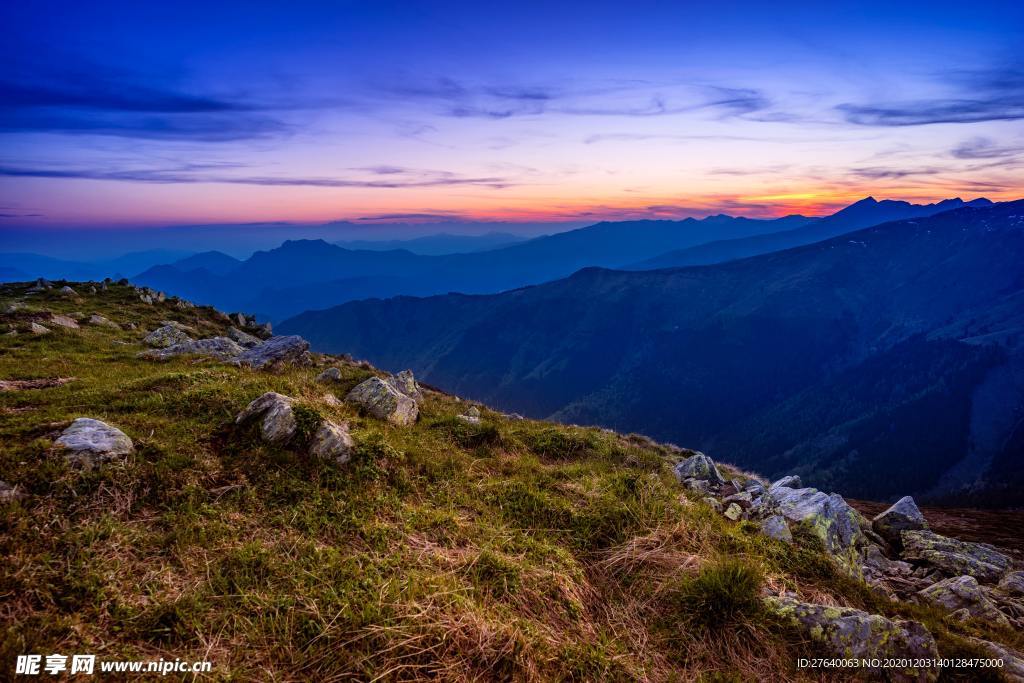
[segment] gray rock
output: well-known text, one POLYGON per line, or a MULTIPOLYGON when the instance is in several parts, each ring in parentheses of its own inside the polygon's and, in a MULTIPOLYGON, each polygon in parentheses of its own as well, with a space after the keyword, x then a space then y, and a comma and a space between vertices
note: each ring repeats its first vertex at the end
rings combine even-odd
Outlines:
POLYGON ((395 375, 388 377, 386 381, 397 390, 409 397, 418 400, 421 396, 421 390, 411 370, 404 370, 395 375))
POLYGON ((763 484, 756 480, 750 480, 744 485, 743 490, 749 492, 754 499, 764 494, 766 490, 763 484))
POLYGON ((335 367, 328 368, 318 375, 316 379, 318 382, 327 383, 340 381, 341 377, 341 372, 339 368, 335 367))
POLYGON ((176 344, 166 348, 147 351, 140 353, 138 357, 150 360, 166 360, 174 357, 186 355, 194 355, 207 356, 226 361, 236 358, 243 350, 236 342, 225 337, 217 337, 208 339, 203 339, 176 344))
POLYGON ((343 464, 350 461, 354 447, 354 443, 346 427, 337 425, 332 422, 325 420, 320 424, 311 441, 309 451, 314 457, 326 460, 332 460, 339 464, 343 464))
POLYGON ((140 300, 144 303, 149 305, 153 304, 153 299, 150 295, 146 294, 142 294, 141 296, 140 294, 140 300))
POLYGON ((683 485, 690 490, 699 493, 709 493, 712 487, 710 482, 706 480, 696 479, 691 479, 683 480, 683 485))
POLYGON ((44 278, 40 277, 29 291, 35 291, 33 292, 44 291, 53 288, 50 282, 44 278))
POLYGON ((703 501, 709 505, 712 509, 721 514, 723 511, 722 503, 717 499, 711 496, 703 497, 703 501))
POLYGON ((762 533, 771 538, 787 543, 792 543, 793 539, 792 535, 785 518, 781 515, 772 515, 761 521, 760 526, 762 533))
POLYGON ((102 315, 96 314, 92 314, 88 319, 88 324, 107 327, 115 329, 120 329, 120 326, 102 315))
POLYGON ((788 475, 771 484, 769 488, 770 490, 779 487, 784 487, 788 488, 799 489, 803 486, 800 477, 795 475, 788 475))
POLYGON ((131 439, 120 430, 99 420, 88 418, 78 418, 67 428, 62 433, 54 444, 68 451, 65 457, 70 464, 88 467, 110 461, 122 459, 134 451, 134 445, 131 439))
POLYGON ((43 335, 52 333, 50 329, 38 323, 32 322, 29 327, 29 331, 33 334, 38 335, 43 335))
POLYGON ((927 521, 916 505, 912 497, 906 495, 889 508, 875 517, 872 521, 872 529, 880 536, 897 549, 902 548, 901 532, 908 530, 919 530, 928 528, 927 521))
POLYGON ((72 318, 68 316, 56 314, 51 314, 49 318, 50 324, 68 329, 80 329, 78 323, 72 318))
POLYGON ((774 485, 764 497, 770 499, 772 509, 776 510, 790 521, 803 525, 822 541, 827 550, 844 561, 851 568, 860 566, 853 549, 867 542, 860 530, 860 515, 837 494, 826 494, 813 488, 794 489, 779 485, 774 485))
POLYGON ((181 325, 173 325, 165 322, 163 326, 149 333, 142 341, 147 345, 156 348, 166 348, 193 341, 193 338, 185 331, 181 325))
POLYGON ((739 521, 743 516, 743 508, 734 502, 728 504, 723 511, 723 516, 732 521, 739 521))
POLYGON ((418 406, 415 400, 400 392, 388 383, 376 377, 371 377, 353 388, 346 397, 345 401, 358 405, 375 417, 388 421, 396 425, 405 426, 413 424, 418 416, 418 406))
POLYGON ((22 498, 23 496, 16 488, 3 481, 0 481, 0 504, 11 502, 22 498))
POLYGON ((952 612, 964 610, 971 616, 1004 626, 1009 626, 1009 621, 986 596, 976 579, 972 576, 965 575, 946 579, 921 590, 917 593, 924 601, 941 606, 952 612))
POLYGON ((1024 571, 1014 571, 1006 574, 1000 581, 998 585, 1001 590, 1006 593, 1013 596, 1024 596, 1024 571))
POLYGON ((293 438, 297 430, 297 423, 294 415, 292 398, 273 392, 267 392, 251 402, 236 418, 236 424, 242 424, 252 420, 259 419, 262 438, 270 443, 285 444, 293 438))
MULTIPOLYGON (((788 597, 769 597, 764 599, 767 609, 800 630, 820 647, 825 649, 824 656, 840 658, 935 660, 939 656, 934 638, 921 623, 910 621, 890 620, 880 615, 870 614, 856 609, 804 603, 788 597)), ((887 669, 873 672, 887 680, 910 681, 936 681, 939 674, 939 667, 919 668, 887 669)))
POLYGON ((475 425, 480 425, 482 422, 481 412, 477 406, 471 406, 464 414, 456 416, 456 418, 468 424, 475 425))
POLYGON ((968 638, 994 659, 1002 659, 1001 673, 1010 681, 1024 681, 1024 654, 1018 651, 999 644, 975 638, 968 638))
POLYGON ((931 566, 947 576, 955 576, 968 575, 986 583, 996 583, 1010 568, 1010 559, 989 544, 974 543, 946 537, 927 530, 909 530, 902 532, 901 538, 903 546, 902 559, 931 566))
POLYGON ((59 291, 61 295, 68 296, 77 296, 77 292, 69 286, 63 286, 59 291))
POLYGON ((696 452, 693 456, 679 462, 674 469, 677 479, 681 481, 689 478, 707 481, 714 485, 722 485, 725 481, 712 459, 700 452, 696 452))
POLYGON ((227 336, 243 347, 248 349, 253 348, 262 344, 263 340, 240 330, 233 326, 228 329, 227 336))
POLYGON ((244 327, 248 326, 249 321, 245 315, 241 313, 235 313, 231 318, 239 327, 244 327))
POLYGON ((728 496, 723 499, 723 504, 735 503, 745 510, 751 509, 753 503, 753 499, 750 493, 745 491, 741 491, 739 492, 728 496))
POLYGON ((309 343, 301 337, 296 335, 272 337, 260 345, 244 350, 234 361, 237 365, 259 369, 263 369, 285 364, 305 364, 309 343))

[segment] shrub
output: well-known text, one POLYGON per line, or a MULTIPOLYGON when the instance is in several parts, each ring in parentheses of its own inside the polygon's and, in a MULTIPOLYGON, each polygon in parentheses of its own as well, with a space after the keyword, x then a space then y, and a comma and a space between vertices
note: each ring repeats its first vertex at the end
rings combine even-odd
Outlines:
POLYGON ((672 591, 672 610, 677 619, 693 626, 711 629, 731 624, 756 615, 761 609, 760 592, 764 578, 757 568, 739 558, 724 558, 703 566, 695 576, 685 578, 679 581, 672 591))

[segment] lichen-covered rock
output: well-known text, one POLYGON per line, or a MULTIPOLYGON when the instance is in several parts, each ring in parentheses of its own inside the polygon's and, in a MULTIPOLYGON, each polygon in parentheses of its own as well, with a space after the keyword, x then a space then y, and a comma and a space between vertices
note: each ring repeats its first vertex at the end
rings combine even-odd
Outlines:
POLYGON ((774 489, 780 487, 799 489, 803 486, 800 477, 795 475, 788 475, 771 484, 770 489, 774 489))
POLYGON ((479 408, 475 406, 471 406, 464 414, 456 416, 456 418, 471 425, 480 425, 482 421, 482 417, 479 408))
POLYGON ((712 509, 719 513, 723 512, 722 504, 719 500, 711 496, 703 497, 703 501, 709 505, 712 509))
POLYGON ((350 460, 354 446, 354 442, 345 426, 340 426, 326 419, 320 425, 311 440, 309 450, 311 455, 320 459, 331 460, 339 464, 344 464, 350 460))
POLYGON ((723 504, 727 505, 731 503, 735 503, 745 510, 749 510, 752 506, 753 502, 753 498, 749 492, 745 491, 740 491, 723 498, 723 504))
POLYGON ((421 399, 421 390, 411 370, 407 369, 387 378, 387 382, 396 389, 407 396, 416 400, 421 399))
POLYGON ((919 591, 918 595, 924 600, 933 604, 939 605, 953 612, 964 610, 971 616, 1004 626, 1009 626, 1009 621, 987 597, 976 579, 972 576, 964 575, 943 580, 919 591))
POLYGON ((262 438, 271 443, 282 444, 286 443, 293 438, 297 430, 297 422, 294 414, 292 398, 275 392, 267 392, 251 402, 236 418, 236 424, 242 424, 252 420, 259 419, 262 438))
POLYGON ((92 325, 107 327, 115 329, 120 329, 120 325, 99 314, 93 314, 88 318, 87 322, 92 325))
POLYGON ((732 521, 739 521, 743 516, 743 508, 734 502, 728 504, 723 511, 723 516, 732 521))
POLYGON ((674 471, 678 480, 694 479, 706 481, 714 485, 720 485, 726 483, 712 459, 698 451, 694 455, 679 462, 675 467, 674 471))
POLYGON ((66 458, 70 464, 88 467, 123 458, 133 452, 134 445, 131 439, 122 431, 104 422, 91 418, 78 418, 62 432, 61 436, 56 440, 55 445, 66 450, 66 458))
POLYGON ((350 391, 344 400, 357 405, 373 416, 401 426, 413 425, 418 416, 418 406, 415 400, 400 392, 388 383, 376 377, 372 377, 359 384, 350 391))
POLYGON ((929 528, 927 522, 911 496, 905 496, 872 520, 872 530, 897 549, 902 547, 901 532, 909 530, 920 530, 929 528))
POLYGON ((998 585, 1000 589, 1008 595, 1017 596, 1024 596, 1024 571, 1014 571, 1006 574, 1000 581, 998 585))
POLYGON ((227 336, 238 343, 241 346, 248 349, 261 345, 264 341, 233 326, 228 329, 227 336))
POLYGON ((341 372, 339 368, 335 367, 329 367, 317 376, 316 380, 323 383, 327 383, 340 381, 341 377, 341 372))
POLYGON ((234 360, 235 364, 256 369, 264 369, 283 364, 304 364, 309 345, 307 341, 298 335, 274 336, 255 347, 245 350, 234 360))
POLYGON ((167 348, 150 350, 140 353, 138 357, 151 360, 166 360, 174 357, 186 355, 194 355, 207 356, 226 361, 236 358, 244 350, 237 343, 226 337, 216 337, 208 339, 202 339, 175 344, 167 348))
POLYGON ((167 323, 148 334, 142 341, 147 345, 156 348, 167 348, 176 345, 190 342, 194 340, 186 331, 183 326, 167 323))
POLYGON ((38 323, 32 322, 29 326, 29 330, 32 334, 39 335, 43 335, 52 333, 50 329, 38 323))
POLYGON ((838 494, 826 494, 813 488, 794 489, 783 486, 773 486, 765 496, 770 502, 770 510, 776 510, 788 520, 803 525, 822 541, 827 550, 851 568, 860 568, 855 548, 867 542, 860 530, 860 515, 838 494))
POLYGON ((48 320, 50 324, 68 329, 72 329, 76 330, 80 328, 77 322, 72 318, 68 316, 57 314, 51 314, 48 320))
POLYGON ((761 521, 760 526, 762 533, 771 538, 787 543, 792 543, 793 537, 785 518, 781 515, 772 515, 761 521))
MULTIPOLYGON (((939 657, 934 638, 922 624, 911 621, 897 621, 851 608, 835 607, 801 602, 789 597, 769 597, 764 599, 768 610, 790 625, 800 630, 824 651, 823 655, 828 657, 861 659, 934 660, 939 657)), ((897 681, 934 681, 938 679, 939 667, 927 667, 878 670, 876 673, 897 681)))
POLYGON ((971 642, 977 645, 993 659, 1002 659, 1001 673, 1010 681, 1024 681, 1024 653, 1020 652, 999 644, 975 638, 970 638, 971 642))
POLYGON ((901 538, 903 546, 902 559, 913 562, 926 564, 937 569, 947 576, 969 575, 985 583, 996 583, 1010 568, 1009 558, 988 544, 968 542, 943 536, 927 530, 908 530, 901 533, 901 538))
POLYGON ((760 482, 756 480, 750 480, 744 485, 743 490, 751 494, 753 498, 761 497, 766 491, 765 486, 760 482))

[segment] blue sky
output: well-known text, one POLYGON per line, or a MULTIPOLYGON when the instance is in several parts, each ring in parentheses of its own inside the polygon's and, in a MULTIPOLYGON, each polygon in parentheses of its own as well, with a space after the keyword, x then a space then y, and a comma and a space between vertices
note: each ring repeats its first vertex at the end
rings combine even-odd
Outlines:
POLYGON ((1024 183, 1024 13, 1021 3, 630 3, 282 2, 71 3, 4 3, 0 16, 7 28, 0 91, 0 226, 136 226, 207 222, 370 220, 561 221, 644 216, 669 217, 725 212, 759 215, 826 212, 866 194, 923 201, 952 196, 1019 197, 1024 183))

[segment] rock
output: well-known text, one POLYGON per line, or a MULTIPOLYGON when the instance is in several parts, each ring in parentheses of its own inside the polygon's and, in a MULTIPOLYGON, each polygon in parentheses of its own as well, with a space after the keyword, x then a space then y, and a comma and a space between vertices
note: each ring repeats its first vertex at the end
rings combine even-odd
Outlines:
POLYGON ((44 278, 40 277, 29 291, 37 292, 38 291, 43 291, 53 288, 50 282, 44 278))
POLYGON ((710 493, 712 486, 707 480, 691 479, 693 478, 684 480, 683 485, 690 490, 699 493, 710 493))
POLYGON ((859 528, 860 515, 837 494, 826 494, 813 488, 792 489, 781 485, 773 485, 765 497, 770 499, 771 509, 777 509, 786 519, 803 525, 822 541, 828 551, 844 560, 851 567, 860 567, 854 552, 850 552, 857 546, 866 542, 859 528))
POLYGON ((147 345, 156 348, 167 348, 176 345, 190 342, 194 339, 182 328, 185 326, 170 324, 165 321, 164 325, 149 333, 142 341, 147 345))
POLYGON ((976 578, 972 576, 964 575, 943 580, 919 591, 918 595, 925 601, 944 607, 952 612, 964 610, 971 616, 1003 626, 1009 626, 1009 621, 987 597, 982 590, 976 578))
POLYGON ((1024 596, 1024 571, 1014 571, 1006 574, 1000 581, 998 585, 1001 590, 1009 595, 1016 596, 1024 596))
POLYGON ((793 537, 785 518, 781 515, 772 515, 761 521, 760 526, 762 533, 771 538, 787 543, 793 543, 793 537))
POLYGON ((339 464, 343 464, 349 461, 352 455, 354 443, 346 428, 325 420, 320 425, 311 440, 309 452, 315 457, 326 460, 332 460, 339 464))
POLYGON ((344 400, 360 406, 370 414, 379 419, 386 420, 396 425, 405 426, 413 424, 418 416, 418 406, 416 401, 398 390, 388 383, 376 377, 371 377, 353 388, 344 400))
POLYGON ((248 349, 256 347, 263 343, 263 340, 240 330, 233 326, 228 329, 227 336, 243 347, 248 349))
POLYGON ((256 326, 260 333, 268 337, 272 336, 273 330, 272 323, 266 322, 256 326))
POLYGON ((80 329, 78 323, 72 318, 68 316, 56 314, 51 314, 49 318, 49 322, 54 325, 68 329, 80 329))
POLYGON ((676 478, 681 481, 690 478, 707 481, 714 485, 720 485, 726 483, 712 459, 700 452, 696 452, 693 456, 679 462, 675 467, 676 478))
POLYGON ((153 304, 153 299, 150 295, 146 294, 142 294, 141 296, 140 294, 140 299, 143 303, 148 304, 153 304))
POLYGON ((233 362, 238 365, 258 369, 262 369, 282 364, 304 364, 309 344, 305 339, 296 335, 272 337, 258 346, 243 351, 233 362))
POLYGON ((317 376, 316 380, 323 383, 336 382, 341 380, 341 372, 339 368, 335 367, 329 367, 317 376))
POLYGON ((170 358, 185 355, 194 355, 207 356, 226 361, 233 359, 243 352, 242 347, 232 340, 225 337, 215 337, 215 338, 195 340, 176 344, 166 348, 147 351, 140 353, 138 357, 151 360, 166 360, 170 358))
POLYGON ((739 521, 743 516, 743 508, 735 503, 729 503, 725 508, 723 515, 732 521, 739 521))
POLYGON ((109 327, 115 329, 120 329, 120 326, 102 315, 94 314, 89 317, 87 322, 92 325, 109 327))
POLYGON ((272 443, 282 444, 290 441, 297 431, 297 423, 294 415, 292 398, 273 392, 267 392, 251 402, 236 418, 236 424, 242 424, 250 420, 259 419, 262 438, 272 443))
POLYGON ((235 313, 231 318, 237 325, 241 327, 245 327, 248 325, 248 321, 245 315, 241 313, 235 313))
POLYGON ((755 480, 749 480, 744 486, 743 490, 749 492, 754 499, 764 494, 766 490, 763 484, 755 480))
POLYGON ((1010 567, 1009 558, 988 544, 968 542, 946 537, 927 530, 910 530, 902 532, 901 538, 903 546, 902 559, 909 561, 926 564, 937 569, 947 576, 969 575, 985 583, 996 583, 1010 567))
POLYGON ((326 393, 322 398, 323 403, 327 405, 333 406, 337 406, 341 405, 341 401, 332 393, 326 393))
POLYGON ((711 496, 703 497, 703 501, 709 505, 712 509, 719 513, 723 512, 722 504, 719 500, 711 496))
POLYGON ((770 490, 779 487, 784 487, 788 488, 799 489, 803 486, 800 477, 795 475, 788 475, 771 484, 769 488, 770 490))
POLYGON ((969 640, 978 646, 993 659, 1002 659, 1002 665, 1000 670, 1008 681, 1024 681, 1024 655, 1020 652, 999 644, 976 638, 969 638, 969 640))
POLYGON ((912 497, 906 495, 889 508, 875 517, 872 521, 872 529, 896 549, 902 548, 901 532, 908 530, 920 530, 928 528, 927 522, 915 503, 912 497))
POLYGON ((735 503, 745 510, 751 509, 753 501, 751 494, 745 491, 741 491, 723 498, 723 504, 727 505, 730 503, 735 503))
POLYGON ((38 335, 43 335, 51 333, 50 329, 38 323, 32 322, 29 327, 29 331, 33 334, 38 335))
POLYGON ((475 425, 480 425, 482 421, 481 412, 477 406, 471 406, 464 414, 456 416, 456 418, 468 424, 475 425))
POLYGON ((397 390, 409 397, 418 400, 421 396, 421 390, 411 370, 404 370, 395 375, 388 377, 386 381, 397 390))
POLYGON ((23 497, 23 495, 14 487, 3 481, 0 481, 0 504, 8 503, 23 497))
POLYGON ((69 286, 65 285, 59 291, 60 294, 64 296, 77 296, 77 292, 69 286))
MULTIPOLYGON (((825 648, 824 656, 847 659, 937 660, 939 655, 934 639, 923 625, 912 621, 890 620, 880 615, 870 614, 856 609, 804 603, 788 597, 769 597, 764 600, 768 610, 801 631, 814 642, 825 648)), ((888 680, 911 681, 937 681, 939 670, 937 663, 933 668, 897 668, 875 671, 888 680)))
POLYGON ((90 418, 78 418, 66 429, 56 441, 56 445, 70 452, 65 456, 72 465, 90 466, 122 458, 133 452, 134 444, 128 436, 118 429, 101 421, 90 418))

